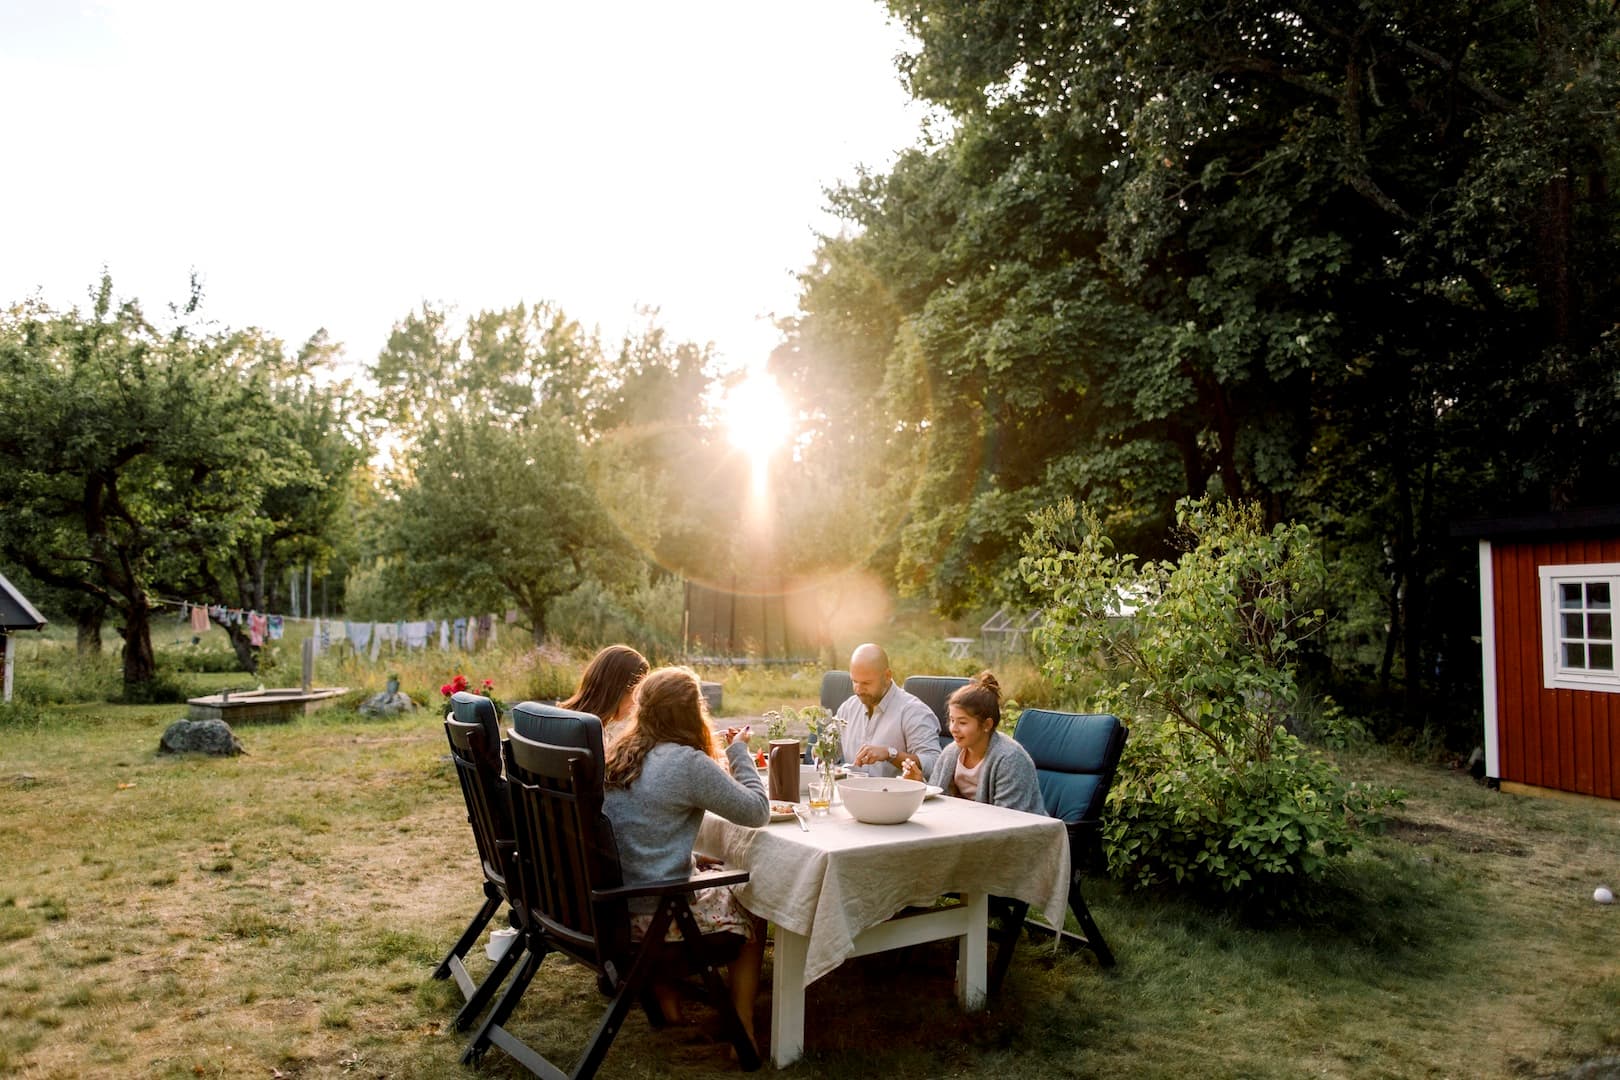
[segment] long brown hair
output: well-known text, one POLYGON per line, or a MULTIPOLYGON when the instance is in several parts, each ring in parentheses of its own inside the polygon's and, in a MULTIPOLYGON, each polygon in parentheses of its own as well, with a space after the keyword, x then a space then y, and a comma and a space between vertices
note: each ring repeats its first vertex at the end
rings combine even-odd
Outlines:
POLYGON ((650 664, 638 651, 625 645, 610 645, 600 650, 585 668, 578 687, 572 697, 561 703, 561 707, 594 715, 606 724, 611 720, 623 696, 632 691, 649 670, 650 664))
POLYGON ((991 720, 992 731, 998 726, 1001 716, 1001 696, 998 681, 990 671, 984 669, 966 685, 953 692, 948 700, 948 704, 956 705, 969 715, 978 720, 991 720))
POLYGON ((651 672, 637 685, 637 708, 634 716, 616 729, 618 733, 605 751, 605 786, 626 789, 639 778, 647 755, 657 744, 666 743, 692 747, 712 757, 719 756, 709 724, 709 718, 698 675, 688 667, 667 667, 651 672))

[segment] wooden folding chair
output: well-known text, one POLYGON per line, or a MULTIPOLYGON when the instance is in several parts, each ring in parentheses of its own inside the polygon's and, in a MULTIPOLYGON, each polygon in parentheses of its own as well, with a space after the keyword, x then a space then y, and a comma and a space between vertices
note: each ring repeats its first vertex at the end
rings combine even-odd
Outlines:
POLYGON ((1005 976, 1020 930, 1055 936, 1065 944, 1092 949, 1102 967, 1114 967, 1116 960, 1087 906, 1080 886, 1087 858, 1100 849, 1100 818, 1129 732, 1117 717, 1107 714, 1076 714, 1033 709, 1021 713, 1013 738, 1029 752, 1035 764, 1047 814, 1064 820, 1068 829, 1071 863, 1069 907, 1082 931, 1080 935, 1027 918, 1027 902, 997 899, 992 913, 1002 915, 1002 927, 992 935, 998 947, 989 975, 990 991, 997 990, 1005 976))
POLYGON ((472 830, 483 876, 484 902, 432 975, 438 980, 453 976, 467 1001, 454 1020, 455 1030, 465 1030, 488 1003, 520 958, 516 941, 481 983, 475 985, 463 961, 500 907, 508 899, 507 884, 515 848, 507 794, 501 774, 500 738, 497 713, 490 699, 460 691, 451 697, 452 715, 445 720, 445 728, 472 830))
POLYGON ((739 943, 734 935, 702 935, 691 912, 689 899, 698 888, 744 883, 749 876, 741 870, 624 887, 610 825, 603 816, 602 733, 598 718, 525 702, 525 728, 547 738, 543 743, 513 732, 504 747, 516 842, 516 855, 511 895, 525 953, 521 966, 462 1055, 463 1063, 476 1063, 491 1044, 499 1047, 536 1076, 548 1079, 593 1077, 633 1003, 640 1002, 655 1027, 662 1017, 651 994, 651 979, 678 958, 702 976, 743 1069, 757 1069, 761 1059, 732 1005, 714 965, 721 937, 739 943), (554 952, 594 970, 610 1002, 571 1071, 565 1073, 505 1027, 546 958, 554 952), (653 897, 658 903, 646 935, 638 942, 631 941, 629 900, 653 897), (672 920, 683 935, 678 943, 663 940, 672 920))
POLYGON ((939 726, 938 736, 941 749, 953 741, 948 727, 948 702, 952 693, 970 682, 969 678, 946 676, 914 675, 904 681, 902 688, 929 706, 936 716, 939 726))

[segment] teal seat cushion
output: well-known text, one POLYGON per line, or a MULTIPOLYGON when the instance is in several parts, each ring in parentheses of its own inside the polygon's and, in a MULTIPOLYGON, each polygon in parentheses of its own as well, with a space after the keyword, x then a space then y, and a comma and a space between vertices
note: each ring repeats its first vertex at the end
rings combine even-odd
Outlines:
POLYGON ((1048 814, 1072 824, 1096 820, 1101 811, 1102 796, 1114 770, 1123 744, 1124 729, 1119 719, 1111 714, 1079 714, 1030 709, 1021 714, 1013 737, 1030 755, 1036 767, 1042 798, 1048 814))

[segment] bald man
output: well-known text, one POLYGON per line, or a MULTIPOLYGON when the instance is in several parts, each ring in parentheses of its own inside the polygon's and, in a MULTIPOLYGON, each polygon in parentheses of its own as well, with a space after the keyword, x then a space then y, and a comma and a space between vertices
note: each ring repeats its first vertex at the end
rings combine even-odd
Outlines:
POLYGON ((872 776, 898 776, 907 760, 916 763, 923 776, 929 776, 940 752, 938 719, 924 702, 903 690, 893 678, 887 653, 875 643, 858 645, 850 658, 850 673, 855 693, 838 708, 836 716, 845 724, 842 742, 844 762, 872 776))

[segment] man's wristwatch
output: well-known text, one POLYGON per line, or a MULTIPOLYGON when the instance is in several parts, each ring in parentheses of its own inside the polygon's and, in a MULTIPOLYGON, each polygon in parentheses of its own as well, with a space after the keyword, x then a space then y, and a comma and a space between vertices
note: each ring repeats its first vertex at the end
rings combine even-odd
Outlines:
POLYGON ((888 746, 887 748, 890 764, 897 768, 903 767, 901 762, 898 761, 900 753, 899 749, 893 746, 888 746))

